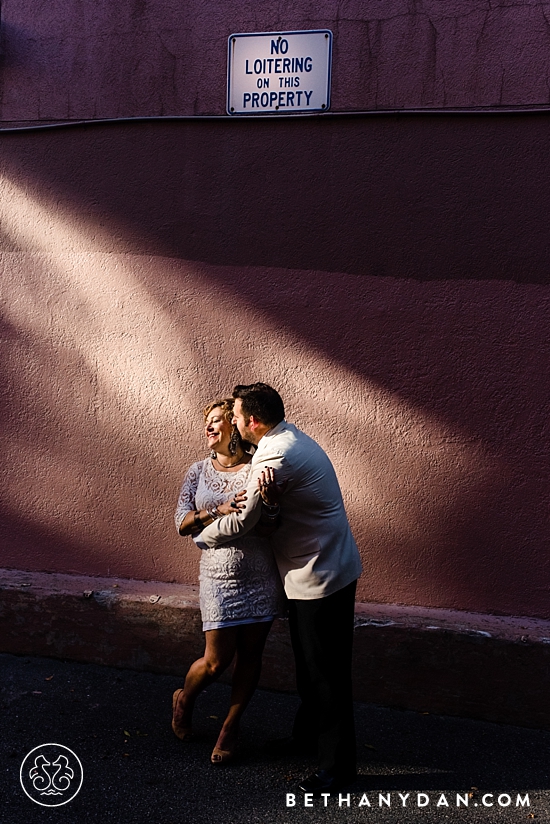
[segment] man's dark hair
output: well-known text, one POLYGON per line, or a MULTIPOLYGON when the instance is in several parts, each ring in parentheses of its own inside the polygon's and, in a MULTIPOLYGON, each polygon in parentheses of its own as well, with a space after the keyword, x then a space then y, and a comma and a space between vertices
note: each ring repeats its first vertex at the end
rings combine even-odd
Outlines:
POLYGON ((274 426, 284 419, 285 415, 283 402, 277 391, 265 383, 258 382, 250 385, 239 385, 234 388, 233 393, 233 398, 241 400, 243 414, 248 418, 252 416, 262 423, 266 425, 274 426))

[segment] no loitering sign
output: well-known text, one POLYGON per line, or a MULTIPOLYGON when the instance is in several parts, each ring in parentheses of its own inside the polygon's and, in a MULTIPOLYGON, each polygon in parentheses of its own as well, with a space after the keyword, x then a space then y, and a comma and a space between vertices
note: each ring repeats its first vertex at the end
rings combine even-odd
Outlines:
POLYGON ((233 34, 228 38, 228 81, 227 112, 232 115, 250 115, 283 114, 326 111, 330 104, 330 85, 332 42, 332 32, 328 30, 315 30, 311 31, 233 34))

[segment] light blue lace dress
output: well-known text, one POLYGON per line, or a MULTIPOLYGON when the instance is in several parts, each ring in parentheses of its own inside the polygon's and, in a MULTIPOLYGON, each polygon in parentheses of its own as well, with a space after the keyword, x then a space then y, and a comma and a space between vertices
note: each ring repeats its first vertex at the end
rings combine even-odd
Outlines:
MULTIPOLYGON (((268 540, 256 535, 252 532, 233 540, 231 545, 202 551, 200 563, 200 607, 204 630, 270 620, 277 615, 281 608, 282 588, 280 578, 268 540)), ((220 472, 215 469, 211 459, 207 458, 192 465, 186 475, 181 490, 175 515, 177 530, 188 511, 212 508, 232 498, 239 491, 247 487, 251 464, 246 464, 238 472, 220 472)))

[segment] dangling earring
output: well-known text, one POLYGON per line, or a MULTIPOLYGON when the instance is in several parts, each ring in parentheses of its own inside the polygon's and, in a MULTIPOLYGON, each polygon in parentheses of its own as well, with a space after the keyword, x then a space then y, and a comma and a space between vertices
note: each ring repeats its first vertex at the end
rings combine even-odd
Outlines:
POLYGON ((214 460, 217 458, 217 453, 214 451, 216 450, 211 450, 210 453, 210 457, 213 461, 214 460))
POLYGON ((229 450, 232 455, 234 455, 237 453, 237 449, 240 441, 240 436, 238 431, 235 426, 231 435, 229 445, 229 450))

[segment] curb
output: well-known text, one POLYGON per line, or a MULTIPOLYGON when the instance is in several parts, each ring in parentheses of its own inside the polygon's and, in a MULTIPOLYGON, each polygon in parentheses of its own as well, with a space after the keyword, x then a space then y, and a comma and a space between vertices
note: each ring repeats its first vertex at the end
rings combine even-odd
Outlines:
MULTIPOLYGON (((550 708, 547 699, 550 686, 550 621, 393 605, 357 604, 354 658, 354 691, 356 700, 414 711, 469 717, 501 723, 550 729, 550 708)), ((0 569, 0 652, 22 655, 34 655, 184 676, 190 663, 202 654, 204 644, 198 605, 198 587, 177 584, 0 569)), ((260 687, 283 691, 295 691, 293 660, 286 620, 277 619, 267 641, 260 687)))

